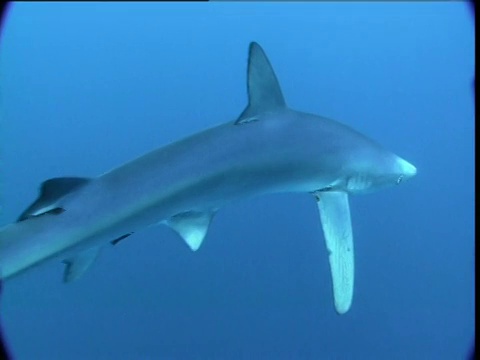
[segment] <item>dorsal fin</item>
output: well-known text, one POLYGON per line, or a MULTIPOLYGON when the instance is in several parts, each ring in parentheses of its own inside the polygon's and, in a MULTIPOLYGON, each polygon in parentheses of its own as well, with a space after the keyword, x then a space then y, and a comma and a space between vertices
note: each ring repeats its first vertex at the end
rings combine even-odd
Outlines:
POLYGON ((248 66, 247 75, 247 87, 249 103, 236 122, 237 125, 245 122, 249 122, 251 118, 258 114, 268 111, 271 111, 287 107, 280 87, 280 86, 274 71, 265 53, 259 44, 255 42, 251 42, 249 48, 248 66))
POLYGON ((73 177, 64 177, 60 178, 54 178, 46 180, 41 184, 38 197, 19 217, 17 221, 22 221, 32 217, 38 216, 47 213, 59 213, 63 212, 54 210, 60 207, 58 202, 62 197, 83 186, 91 180, 87 178, 73 177))

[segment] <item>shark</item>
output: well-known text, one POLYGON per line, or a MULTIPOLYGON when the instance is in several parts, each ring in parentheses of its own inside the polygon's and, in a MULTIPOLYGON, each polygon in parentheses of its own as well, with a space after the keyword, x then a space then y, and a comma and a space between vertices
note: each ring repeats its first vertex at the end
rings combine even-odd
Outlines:
POLYGON ((48 179, 41 184, 38 197, 14 222, 0 229, 0 279, 8 279, 46 262, 56 260, 65 263, 63 278, 64 282, 71 282, 82 276, 91 266, 103 248, 116 244, 147 227, 163 224, 174 230, 194 252, 198 250, 204 240, 213 218, 219 209, 237 200, 266 194, 286 192, 309 193, 316 203, 328 254, 335 311, 342 315, 351 308, 354 290, 354 247, 348 195, 375 191, 381 188, 396 186, 413 177, 417 171, 415 166, 348 126, 328 118, 294 110, 287 106, 279 82, 270 62, 261 46, 255 42, 250 42, 248 56, 247 79, 248 104, 238 117, 159 148, 96 177, 63 177, 48 179))

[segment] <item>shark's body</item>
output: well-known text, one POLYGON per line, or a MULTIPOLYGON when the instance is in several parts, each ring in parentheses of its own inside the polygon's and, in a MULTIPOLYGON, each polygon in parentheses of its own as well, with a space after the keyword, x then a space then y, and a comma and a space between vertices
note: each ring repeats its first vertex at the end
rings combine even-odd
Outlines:
POLYGON ((263 51, 258 44, 252 42, 249 53, 248 82, 249 104, 237 120, 211 128, 151 152, 94 179, 70 178, 50 179, 42 185, 40 196, 20 217, 18 222, 6 226, 0 230, 0 269, 2 278, 7 278, 52 258, 63 259, 67 265, 64 280, 69 281, 80 276, 95 259, 101 246, 118 241, 150 225, 164 223, 179 233, 193 250, 197 250, 204 238, 213 215, 220 208, 235 199, 279 192, 311 192, 317 200, 330 258, 336 311, 345 313, 351 305, 354 273, 353 244, 347 193, 365 192, 397 183, 416 174, 415 167, 352 129, 333 120, 292 110, 286 106, 277 79, 263 51))

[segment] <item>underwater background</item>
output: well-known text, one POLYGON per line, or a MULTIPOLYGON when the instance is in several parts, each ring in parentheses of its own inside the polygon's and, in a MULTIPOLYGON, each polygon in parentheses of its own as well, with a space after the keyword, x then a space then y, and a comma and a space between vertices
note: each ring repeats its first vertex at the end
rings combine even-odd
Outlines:
POLYGON ((352 309, 340 317, 334 310, 328 259, 316 205, 310 194, 278 194, 240 201, 218 211, 201 248, 194 254, 169 227, 152 227, 102 251, 98 260, 79 282, 62 284, 63 263, 49 263, 5 283, 0 306, 4 334, 15 359, 463 359, 474 342, 474 95, 474 22, 467 2, 278 3, 13 3, 8 14, 0 45, 1 120, 0 127, 1 225, 11 222, 36 198, 39 184, 49 178, 63 176, 96 176, 144 153, 211 126, 235 119, 246 105, 246 62, 249 42, 256 41, 265 49, 280 81, 286 101, 292 108, 336 119, 374 139, 417 166, 418 176, 398 188, 350 197, 355 246, 356 281, 352 309))

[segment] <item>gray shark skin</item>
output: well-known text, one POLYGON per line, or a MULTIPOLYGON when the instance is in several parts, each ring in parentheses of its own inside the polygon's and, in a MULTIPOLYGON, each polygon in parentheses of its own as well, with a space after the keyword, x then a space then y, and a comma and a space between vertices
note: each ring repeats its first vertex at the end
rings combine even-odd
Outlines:
POLYGON ((249 48, 247 79, 249 103, 238 119, 203 131, 153 151, 95 178, 55 178, 42 183, 39 198, 23 212, 18 221, 0 229, 0 271, 2 279, 6 279, 51 259, 63 260, 66 265, 63 281, 69 282, 81 276, 95 260, 102 246, 116 243, 145 227, 161 223, 171 227, 185 240, 192 250, 198 250, 205 236, 212 218, 219 208, 237 199, 279 192, 309 192, 317 202, 330 262, 335 307, 339 315, 348 312, 352 302, 354 283, 354 250, 348 198, 349 194, 366 192, 395 185, 414 176, 417 170, 414 166, 356 131, 338 122, 322 117, 292 110, 285 103, 277 78, 262 48, 254 41, 249 48))

